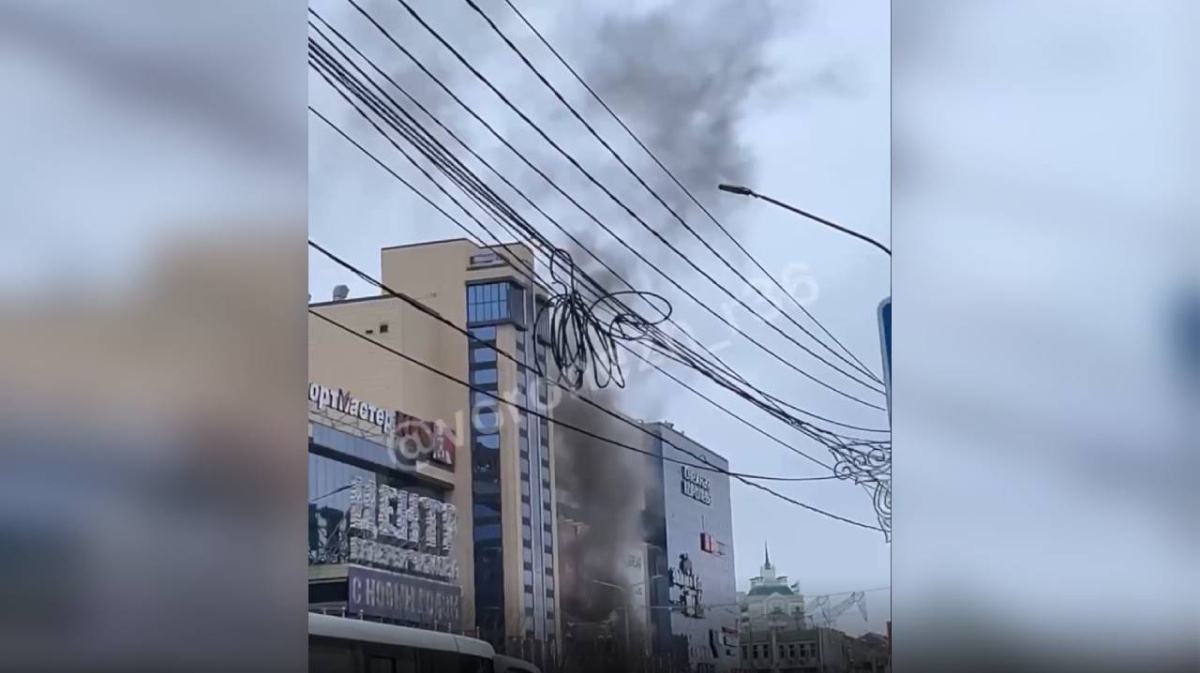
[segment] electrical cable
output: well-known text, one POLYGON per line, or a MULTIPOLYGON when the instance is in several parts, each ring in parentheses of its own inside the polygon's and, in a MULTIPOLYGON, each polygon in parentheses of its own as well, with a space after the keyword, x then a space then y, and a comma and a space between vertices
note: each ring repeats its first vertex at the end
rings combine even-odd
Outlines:
MULTIPOLYGON (((612 325, 622 325, 622 329, 624 329, 625 324, 629 324, 631 322, 636 322, 636 320, 643 320, 645 319, 639 318, 635 320, 627 317, 622 316, 621 317, 619 313, 618 316, 614 317, 612 325)), ((449 217, 452 222, 454 222, 463 229, 465 233, 470 233, 468 229, 464 228, 460 222, 458 222, 451 217, 442 210, 442 214, 449 217)), ((410 188, 415 188, 407 182, 402 180, 403 184, 410 188)), ((476 219, 476 223, 480 224, 481 227, 487 230, 486 226, 477 220, 476 219)), ((326 124, 329 124, 329 120, 325 119, 323 115, 318 115, 322 117, 323 121, 326 121, 326 124)), ((432 176, 426 174, 426 178, 432 180, 432 176)), ((516 269, 517 264, 513 263, 509 260, 510 264, 515 266, 516 269)), ((361 145, 355 144, 356 147, 357 145, 359 149, 362 150, 361 145)), ((631 336, 624 333, 624 337, 628 338, 631 336)), ((692 367, 696 368, 695 363, 691 363, 692 367)), ((412 158, 409 157, 409 161, 412 161, 412 158)), ((377 128, 377 131, 383 132, 382 131, 377 128)), ((493 239, 497 237, 493 235, 493 239)), ((498 243, 500 239, 496 239, 498 243)), ((534 278, 530 278, 530 280, 534 280, 534 278)), ((605 298, 601 298, 598 302, 605 298)), ((376 159, 377 163, 383 164, 377 161, 376 159)), ((868 427, 863 429, 869 429, 868 427)), ((375 159, 376 157, 371 156, 375 159)), ((835 420, 831 422, 836 422, 835 420)), ((370 121, 370 119, 367 120, 370 121)), ((343 135, 344 138, 344 132, 343 135)), ((370 154, 370 152, 367 153, 370 154)), ((559 360, 562 361, 562 359, 559 360)), ((844 425, 844 423, 841 424, 844 425)), ((461 204, 460 207, 461 209, 461 204)), ((503 227, 503 222, 502 225, 503 227)), ((541 283, 544 284, 546 283, 541 283)))
MULTIPOLYGON (((732 323, 722 315, 685 288, 676 280, 648 259, 639 251, 601 222, 539 169, 532 166, 524 156, 516 153, 555 189, 623 246, 675 287, 719 320, 786 366, 823 387, 865 406, 881 411, 887 411, 884 407, 867 402, 851 394, 840 390, 804 371, 763 344, 732 323)), ((465 110, 492 131, 498 138, 503 137, 485 122, 418 59, 406 48, 397 41, 394 36, 354 0, 346 0, 387 39, 404 54, 465 110)), ((516 152, 506 140, 505 145, 516 152)), ((319 13, 309 9, 313 14, 319 17, 319 13)), ((870 388, 876 392, 883 394, 881 390, 870 388)))
POLYGON ((877 383, 883 382, 840 341, 772 275, 766 269, 731 233, 712 213, 675 175, 650 149, 565 59, 559 52, 510 0, 503 0, 524 24, 634 141, 693 203, 714 223, 745 256, 751 260, 761 273, 765 276, 808 317, 859 366, 859 370, 870 376, 877 383))
MULTIPOLYGON (((821 418, 824 420, 826 420, 832 423, 838 424, 841 425, 847 425, 838 423, 835 421, 831 421, 828 419, 824 419, 821 417, 811 414, 810 413, 796 407, 793 406, 795 405, 789 405, 791 404, 783 403, 785 404, 790 407, 791 407, 800 413, 808 415, 813 415, 814 417, 821 418)), ((888 432, 885 430, 879 430, 868 428, 861 428, 857 426, 847 426, 856 429, 860 429, 865 431, 878 432, 888 432)), ((519 218, 519 215, 515 215, 515 211, 512 211, 511 207, 509 207, 508 209, 507 207, 507 212, 511 215, 509 216, 514 216, 514 215, 519 218)), ((427 156, 431 161, 435 161, 436 163, 436 158, 431 156, 428 156, 428 152, 425 152, 427 156)), ((643 328, 643 329, 648 326, 646 323, 646 321, 642 321, 642 324, 639 326, 643 328)), ((336 33, 334 34, 338 34, 341 39, 345 40, 345 38, 339 34, 337 33, 336 29, 333 29, 331 28, 332 31, 336 33)), ((380 88, 379 85, 372 80, 371 79, 372 82, 378 90, 380 88)), ((745 382, 745 379, 739 376, 737 376, 738 380, 744 382, 745 382)), ((761 391, 757 389, 755 389, 756 391, 765 396, 767 396, 766 394, 761 391)), ((697 366, 693 363, 686 363, 684 364, 689 364, 689 366, 695 367, 697 366)), ((464 190, 467 188, 461 185, 461 181, 455 181, 460 183, 460 188, 461 186, 464 190)), ((389 95, 389 100, 391 100, 393 104, 395 105, 396 104, 394 100, 395 99, 390 99, 390 97, 389 95)), ((345 57, 344 52, 341 52, 339 48, 338 52, 344 56, 342 57, 345 57)), ((375 109, 378 114, 379 112, 378 108, 374 107, 372 108, 375 109)), ((376 130, 381 132, 382 134, 382 132, 376 125, 376 130)), ((502 227, 505 226, 505 225, 497 220, 499 224, 501 224, 502 227)), ((624 334, 621 336, 624 336, 628 338, 629 336, 628 334, 624 334)), ((356 50, 356 52, 360 54, 361 57, 361 52, 356 50)), ((410 121, 412 119, 411 116, 407 115, 405 116, 409 116, 410 121)), ((496 219, 495 215, 493 213, 493 219, 496 219)), ((352 44, 350 44, 351 48, 354 48, 352 44)), ((362 72, 361 69, 358 69, 360 73, 362 72)), ((413 187, 410 185, 405 185, 408 186, 411 188, 413 187)), ((363 77, 366 77, 365 73, 361 73, 365 76, 363 77)), ((375 65, 377 71, 379 71, 377 67, 375 65)), ((359 110, 360 114, 362 114, 361 110, 359 110)), ((478 202, 478 198, 474 199, 478 202)), ((359 146, 360 150, 362 149, 361 146, 359 146)), ((381 163, 377 160, 376 158, 377 163, 381 163)), ((426 109, 426 113, 428 114, 428 112, 426 109)), ((598 291, 601 292, 603 292, 603 290, 598 291)), ((669 319, 669 316, 667 316, 667 319, 669 319)), ((442 149, 445 150, 444 146, 442 149)), ((460 227, 463 225, 459 224, 460 227)), ((324 38, 323 32, 322 35, 324 38)), ((325 38, 328 40, 328 37, 325 38)), ((374 66, 373 62, 371 65, 373 65, 374 66)), ((622 303, 621 306, 624 306, 622 303)), ((318 18, 319 19, 320 19, 319 15, 318 18)), ((318 32, 320 32, 318 28, 318 32)), ((385 94, 386 96, 386 92, 384 92, 385 94)), ((470 150, 469 146, 468 149, 469 150, 470 150)), ((482 223, 480 223, 482 227, 482 223)), ((402 108, 401 111, 403 112, 402 108)), ((478 223, 478 220, 476 220, 477 222, 478 223)), ((314 28, 316 28, 315 25, 314 28)), ((435 121, 437 121, 436 118, 435 121)), ((477 157, 479 156, 477 155, 476 155, 477 157)), ((372 157, 373 159, 375 158, 373 157, 372 157)), ((502 174, 501 177, 503 177, 502 174)), ((535 204, 534 204, 535 206, 537 205, 535 204)), ((466 231, 465 228, 464 231, 466 231)), ((612 294, 610 293, 609 293, 610 295, 612 294)), ((727 364, 726 367, 728 367, 727 364)), ((336 49, 336 44, 335 47, 336 49)), ((385 115, 380 115, 383 116, 385 115)), ((411 137, 410 140, 411 142, 411 137)), ((465 169, 468 170, 470 169, 465 169)), ((665 304, 665 299, 664 302, 665 304)), ((774 398, 777 399, 779 398, 774 398)))
MULTIPOLYGON (((368 157, 373 160, 382 167, 383 167, 400 180, 406 186, 415 191, 428 201, 427 197, 422 194, 420 194, 419 190, 415 190, 415 187, 406 181, 400 178, 389 168, 384 164, 377 158, 355 141, 347 136, 342 130, 338 128, 334 125, 326 118, 317 111, 313 110, 314 114, 315 114, 337 131, 346 139, 357 147, 361 151, 368 155, 368 157)), ((438 211, 460 227, 464 229, 464 231, 470 234, 469 230, 468 230, 460 223, 438 206, 438 211)), ((824 419, 821 417, 813 415, 814 417, 821 418, 835 424, 846 426, 846 424, 842 424, 835 421, 832 421, 828 419, 824 419)), ((860 428, 863 430, 872 431, 876 431, 869 428, 860 428)), ((376 130, 382 133, 382 130, 376 126, 376 130)), ((693 367, 697 366, 693 363, 684 363, 689 364, 693 367)), ((809 413, 802 410, 798 410, 802 413, 809 413)), ((425 177, 432 179, 427 173, 425 177)), ((362 111, 355 106, 358 110, 362 115, 362 111)), ((631 350, 635 355, 639 355, 637 353, 631 350)), ((729 383, 724 384, 727 387, 729 387, 729 383)), ((858 426, 847 426, 850 427, 855 428, 858 426)), ((482 223, 475 220, 482 226, 482 223)), ((368 117, 367 120, 371 121, 368 117)), ((486 227, 483 228, 486 230, 486 227)), ((660 371, 662 371, 660 367, 660 371)))
MULTIPOLYGON (((616 340, 638 340, 644 338, 644 332, 670 317, 671 305, 658 294, 646 292, 607 292, 590 302, 583 298, 574 282, 575 272, 568 253, 556 248, 551 256, 550 265, 552 276, 566 267, 565 278, 556 275, 554 284, 562 289, 552 295, 535 321, 535 328, 545 316, 552 334, 552 350, 560 376, 566 375, 570 386, 577 389, 582 386, 584 374, 590 369, 598 387, 606 387, 610 381, 623 388, 624 379, 616 353, 616 340), (615 311, 612 319, 607 324, 596 316, 595 307, 620 295, 635 295, 652 304, 649 298, 654 298, 666 305, 660 318, 648 320, 638 314, 615 311)), ((381 111, 379 99, 365 100, 371 96, 359 85, 352 84, 347 73, 332 62, 331 57, 315 44, 314 54, 320 68, 319 73, 333 87, 326 73, 336 78, 398 131, 395 121, 402 121, 381 111)), ((453 175, 445 170, 445 164, 432 154, 437 152, 421 144, 410 127, 408 134, 400 132, 486 211, 488 207, 463 183, 471 181, 460 173, 453 175)), ((381 134, 466 214, 486 231, 486 226, 452 197, 409 155, 376 126, 381 134)), ((505 226, 494 212, 488 212, 501 227, 505 226)), ((354 105, 342 91, 337 90, 349 104, 354 105)), ((374 126, 374 122, 364 114, 364 118, 374 126)))
MULTIPOLYGON (((317 12, 310 8, 310 13, 344 43, 352 49, 376 71, 420 109, 425 114, 478 160, 496 175, 525 201, 627 288, 633 290, 632 284, 583 243, 563 225, 553 218, 459 137, 397 82, 385 72, 317 12)), ((386 37, 453 100, 530 169, 592 221, 616 239, 616 234, 513 146, 510 141, 462 100, 418 59, 402 45, 395 41, 388 32, 359 7, 360 12, 386 37)), ((749 383, 695 336, 674 321, 668 321, 703 351, 717 362, 732 376, 744 384, 749 383)), ((695 301, 700 302, 635 250, 630 248, 633 253, 657 271, 695 301)), ((732 325, 728 326, 749 339, 750 337, 732 325)), ((600 292, 605 289, 597 283, 590 281, 600 292)), ((761 348, 766 348, 750 339, 761 348)))
MULTIPOLYGON (((613 415, 617 419, 624 422, 629 423, 632 427, 639 428, 641 427, 636 425, 635 424, 621 416, 612 413, 606 409, 599 406, 601 405, 596 404, 585 397, 581 397, 583 401, 590 404, 595 406, 594 407, 599 409, 605 413, 613 415)), ((751 486, 762 489, 769 492, 776 493, 767 488, 762 486, 757 483, 752 482, 742 479, 738 479, 744 482, 751 486)), ((318 115, 320 119, 321 117, 326 123, 335 128, 336 130, 341 132, 340 128, 337 128, 336 125, 332 125, 328 118, 324 118, 324 115, 321 115, 314 110, 312 111, 318 115)), ((802 504, 804 503, 799 503, 799 501, 785 497, 785 495, 779 494, 775 494, 779 497, 786 499, 784 500, 792 501, 797 504, 801 506, 810 507, 807 505, 802 504)), ((689 452, 685 450, 682 451, 687 452, 698 459, 703 459, 703 457, 693 455, 689 452)), ((431 311, 427 313, 432 313, 434 317, 435 316, 440 320, 444 320, 431 311)), ((344 137, 353 142, 353 139, 351 139, 347 136, 344 136, 344 132, 342 132, 344 137)), ((443 209, 443 215, 450 217, 443 209)), ((872 527, 867 527, 874 529, 883 530, 883 529, 872 527)), ((358 143, 353 143, 361 149, 361 145, 358 145, 358 143)), ((373 339, 367 339, 367 341, 371 341, 374 343, 378 343, 373 341, 373 339)), ((407 181, 401 181, 408 186, 407 181)), ((682 447, 675 446, 679 449, 682 450, 682 447)), ((887 531, 884 531, 884 535, 887 535, 887 531)), ((670 441, 667 441, 667 444, 671 444, 670 441)), ((378 126, 376 131, 380 131, 378 128, 378 126)), ((427 179, 431 177, 427 175, 427 179)), ((643 433, 645 428, 640 428, 643 429, 643 433)), ((390 168, 388 172, 391 172, 390 168)), ((481 222, 478 223, 482 224, 481 222)), ((370 121, 370 119, 367 120, 370 121)), ((379 163, 382 164, 382 162, 379 163)), ((421 195, 424 196, 424 194, 421 195)), ((478 220, 475 221, 478 222, 478 220)), ((717 470, 720 471, 722 470, 717 470)), ((835 516, 837 515, 832 515, 835 516)), ((865 525, 867 524, 862 524, 865 525)))
MULTIPOLYGON (((848 373, 819 355, 771 322, 734 294, 677 248, 582 166, 577 159, 567 152, 501 92, 437 31, 430 26, 406 0, 396 0, 426 31, 455 56, 457 60, 484 84, 541 137, 625 212, 698 273, 769 327, 821 362, 850 379, 879 394, 885 394, 883 390, 848 373)), ((680 222, 683 227, 699 239, 703 245, 729 267, 734 273, 778 310, 777 306, 713 249, 709 243, 701 237, 655 192, 643 180, 592 128, 542 75, 481 10, 471 3, 485 19, 538 77, 589 131, 626 169, 644 187, 680 222)), ((785 313, 780 311, 809 336, 816 339, 810 332, 785 313)), ((832 391, 842 392, 826 384, 832 391)), ((846 359, 835 352, 840 359, 846 359)))
MULTIPOLYGON (((566 428, 605 443, 670 462, 680 462, 634 446, 620 442, 566 422, 558 420, 525 406, 502 398, 498 393, 487 390, 456 377, 415 358, 411 357, 336 321, 309 307, 309 313, 328 324, 407 361, 442 378, 458 384, 501 403, 557 426, 566 428)), ((672 443, 665 439, 654 435, 663 442, 698 460, 703 464, 691 465, 694 469, 716 472, 728 476, 799 507, 854 526, 870 530, 885 532, 882 528, 856 521, 812 506, 773 490, 730 471, 707 463, 704 458, 672 443)), ((579 399, 592 404, 602 411, 609 411, 580 395, 579 399)), ((611 412, 617 418, 638 427, 635 423, 611 412)))
MULTIPOLYGON (((470 331, 459 327, 419 301, 402 292, 396 291, 310 239, 308 245, 341 267, 388 295, 403 301, 419 311, 473 341, 478 341, 470 331)), ((832 471, 833 467, 803 452, 753 424, 666 371, 650 363, 670 378, 744 424, 792 451, 832 471)), ((523 367, 521 362, 511 354, 499 348, 493 348, 501 357, 523 367)), ((839 478, 836 474, 828 476, 785 480, 819 480, 839 478)))
MULTIPOLYGON (((789 315, 772 299, 766 295, 685 221, 626 161, 583 117, 531 62, 528 58, 484 11, 479 6, 474 0, 464 0, 489 26, 492 30, 541 82, 612 156, 622 165, 631 176, 691 234, 746 285, 805 334, 821 345, 833 355, 857 371, 864 374, 876 382, 882 384, 877 376, 856 359, 852 362, 829 346, 789 315)), ((744 254, 750 255, 711 214, 702 204, 701 207, 725 234, 730 237, 744 254)), ((806 348, 805 350, 831 367, 841 370, 806 348)), ((674 179, 657 158, 651 155, 655 162, 674 179)), ((771 280, 776 280, 759 265, 760 270, 771 280)), ((786 296, 791 296, 782 286, 776 283, 786 296)), ((698 204, 700 203, 685 189, 689 196, 698 204)), ((598 100, 599 98, 591 88, 587 87, 598 100)), ((577 79, 583 80, 572 70, 577 79)), ((625 127, 627 132, 632 136, 632 132, 625 127)), ((676 178, 676 184, 683 187, 676 178)), ((634 140, 641 144, 635 135, 634 140)), ((643 144, 642 148, 649 152, 643 144)), ((616 115, 609 109, 610 114, 616 115)), ((749 310, 749 306, 742 305, 749 310)))
MULTIPOLYGON (((378 162, 376 163, 380 163, 380 166, 382 166, 385 168, 389 168, 385 166, 384 165, 383 163, 378 161, 377 158, 370 155, 370 152, 366 152, 364 148, 362 148, 362 146, 355 142, 352 141, 354 140, 347 137, 346 136, 346 134, 340 130, 330 123, 328 119, 324 119, 323 116, 316 112, 316 110, 313 110, 314 113, 318 114, 318 116, 322 116, 323 120, 328 124, 335 127, 335 131, 336 130, 341 133, 342 133, 342 136, 345 137, 358 147, 360 150, 365 152, 365 154, 367 154, 373 158, 378 162)), ((845 444, 841 444, 843 445, 839 446, 833 445, 835 446, 830 446, 830 449, 845 449, 846 445, 845 444)), ((376 130, 381 133, 383 134, 382 130, 376 125, 373 124, 373 122, 372 122, 372 126, 376 127, 376 130)), ((427 178, 432 180, 431 176, 424 172, 424 170, 422 170, 422 173, 425 173, 427 178)), ((402 180, 400 180, 410 188, 413 188, 413 186, 408 184, 402 180)), ((481 227, 482 225, 482 223, 478 221, 478 218, 475 218, 476 223, 479 223, 481 227)), ((362 114, 361 109, 355 107, 361 115, 362 114)), ((439 187, 439 190, 442 190, 445 195, 445 192, 441 187, 440 189, 440 185, 435 185, 439 187)), ((364 113, 364 118, 368 120, 369 121, 371 121, 370 118, 366 118, 366 116, 364 113)), ((412 157, 408 157, 410 162, 413 162, 412 157)), ((445 212, 443 209, 443 215, 445 215, 449 217, 449 214, 445 214, 445 212)), ((869 445, 865 443, 864 443, 860 443, 857 445, 869 445)), ((396 174, 389 169, 389 172, 395 175, 396 174)), ((432 159, 430 160, 433 161, 434 161, 434 157, 427 157, 432 159)), ((461 183, 460 181, 460 186, 464 188, 466 188, 461 183)), ((446 172, 445 171, 444 167, 438 167, 443 169, 443 172, 446 172)), ((329 81, 327 77, 326 79, 326 83, 329 83, 329 81)), ((457 204, 457 201, 456 204, 462 208, 461 204, 457 204)), ((378 114, 378 109, 376 108, 372 108, 377 110, 376 111, 378 114)), ((476 200, 476 203, 478 203, 478 199, 474 199, 476 200)), ((466 214, 470 215, 468 210, 466 214)), ((493 220, 496 218, 493 214, 493 220)), ((813 437, 816 439, 820 439, 821 438, 813 437)), ((361 95, 361 91, 359 91, 359 95, 361 95)), ((512 212, 510 208, 508 212, 512 212)), ((455 219, 451 217, 451 221, 455 219)), ((838 435, 834 435, 834 437, 838 437, 838 435)), ((446 194, 446 196, 448 196, 449 198, 449 194, 446 194)), ((391 143, 395 145, 395 143, 393 142, 391 143)), ((424 197, 424 194, 422 194, 422 197, 424 197)), ((400 149, 398 146, 397 147, 397 149, 400 149)), ((829 433, 827 434, 831 434, 833 433, 829 433)), ((333 84, 331 83, 330 83, 331 85, 333 84)), ((386 134, 383 135, 386 136, 386 134)), ((485 229, 487 228, 485 227, 484 227, 485 229)), ((494 239, 494 234, 493 237, 494 239)))

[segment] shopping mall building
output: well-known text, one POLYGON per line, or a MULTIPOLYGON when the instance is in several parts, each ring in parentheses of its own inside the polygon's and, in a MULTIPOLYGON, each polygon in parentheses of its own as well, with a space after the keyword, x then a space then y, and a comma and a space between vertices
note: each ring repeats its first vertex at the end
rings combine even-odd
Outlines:
POLYGON ((569 636, 564 646, 571 659, 600 661, 597 670, 665 670, 695 673, 733 673, 739 666, 738 616, 732 536, 732 513, 727 461, 666 422, 605 421, 603 412, 582 410, 565 403, 556 419, 565 415, 640 452, 624 452, 614 446, 582 441, 573 430, 560 430, 559 463, 562 467, 558 486, 566 626, 569 636))
POLYGON ((539 661, 558 649, 560 634, 552 431, 548 422, 499 402, 490 395, 531 408, 546 404, 545 343, 531 331, 539 294, 506 259, 531 259, 529 250, 519 244, 489 250, 462 239, 382 249, 381 278, 383 284, 415 299, 460 329, 469 329, 478 342, 388 294, 309 304, 319 316, 309 316, 310 492, 310 603, 371 611, 378 617, 474 632, 503 649, 539 661), (397 356, 397 352, 429 366, 430 370, 397 356), (482 392, 473 392, 460 382, 468 380, 482 392), (497 350, 513 355, 516 362, 497 356, 497 350))

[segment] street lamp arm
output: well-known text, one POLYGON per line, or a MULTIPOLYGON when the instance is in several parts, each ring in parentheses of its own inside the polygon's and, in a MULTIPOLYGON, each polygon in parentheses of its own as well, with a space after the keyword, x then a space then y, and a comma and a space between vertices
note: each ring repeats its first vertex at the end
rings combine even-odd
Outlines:
POLYGON ((844 227, 826 219, 780 201, 758 193, 744 186, 721 184, 717 188, 723 191, 739 195, 754 197, 768 202, 808 218, 866 242, 874 246, 890 256, 892 254, 889 248, 869 237, 844 227))

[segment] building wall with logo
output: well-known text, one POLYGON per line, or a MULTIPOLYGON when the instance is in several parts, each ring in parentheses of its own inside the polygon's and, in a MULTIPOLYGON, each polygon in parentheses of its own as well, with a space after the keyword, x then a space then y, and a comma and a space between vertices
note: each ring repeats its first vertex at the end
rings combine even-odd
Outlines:
POLYGON ((697 673, 732 673, 739 663, 737 599, 734 563, 730 485, 728 477, 717 472, 699 470, 670 461, 698 462, 675 446, 682 447, 692 453, 704 456, 710 464, 728 470, 728 461, 680 433, 667 423, 655 423, 646 426, 660 437, 658 449, 663 457, 663 491, 666 526, 667 560, 669 565, 668 596, 671 618, 671 633, 676 640, 685 639, 691 670, 697 673))
POLYGON ((464 629, 457 536, 458 510, 449 500, 447 483, 419 475, 414 469, 395 463, 391 450, 351 424, 325 416, 310 421, 308 459, 308 521, 309 607, 339 611, 366 618, 444 630, 464 629))
MULTIPOLYGON (((468 445, 463 439, 468 427, 464 407, 464 389, 314 316, 308 316, 309 382, 328 388, 348 391, 353 397, 391 411, 399 411, 423 421, 443 424, 458 440, 454 468, 425 463, 415 469, 447 484, 447 500, 461 512, 470 512, 472 504, 468 445)), ((372 340, 460 378, 466 378, 465 338, 455 339, 436 329, 429 318, 396 298, 386 296, 311 304, 312 309, 372 340)), ((476 619, 472 608, 474 599, 471 517, 463 515, 458 524, 456 545, 463 598, 463 628, 473 628, 476 619)), ((388 441, 378 429, 349 416, 309 403, 310 417, 320 424, 333 425, 361 436, 366 434, 379 445, 388 441)))
MULTIPOLYGON (((430 421, 441 421, 453 430, 458 441, 450 500, 460 512, 458 530, 464 623, 505 650, 512 639, 557 640, 561 631, 554 588, 558 580, 551 430, 546 423, 419 367, 316 318, 309 317, 311 379, 350 390, 367 400, 430 421), (499 427, 490 430, 474 423, 472 418, 490 423, 498 419, 499 427)), ((319 303, 312 307, 364 335, 461 381, 483 386, 507 400, 532 406, 543 395, 536 378, 494 352, 514 353, 530 365, 540 352, 529 331, 504 315, 490 321, 479 313, 480 293, 469 288, 479 284, 525 283, 523 296, 528 300, 520 315, 528 322, 533 311, 533 292, 520 270, 506 264, 501 257, 464 239, 383 248, 381 252, 381 274, 384 285, 413 297, 459 328, 484 329, 491 347, 482 349, 452 328, 394 298, 387 296, 319 303)), ((529 259, 531 253, 522 246, 505 246, 504 255, 529 259)))

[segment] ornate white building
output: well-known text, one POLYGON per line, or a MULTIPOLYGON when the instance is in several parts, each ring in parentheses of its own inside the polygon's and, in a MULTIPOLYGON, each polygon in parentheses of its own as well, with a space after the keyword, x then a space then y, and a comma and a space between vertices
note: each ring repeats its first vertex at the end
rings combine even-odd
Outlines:
POLYGON ((757 577, 751 578, 749 592, 739 592, 738 597, 742 628, 765 629, 771 626, 789 626, 801 628, 805 626, 805 602, 800 592, 798 583, 789 585, 787 576, 777 575, 775 567, 770 563, 769 551, 764 544, 764 562, 757 577))

